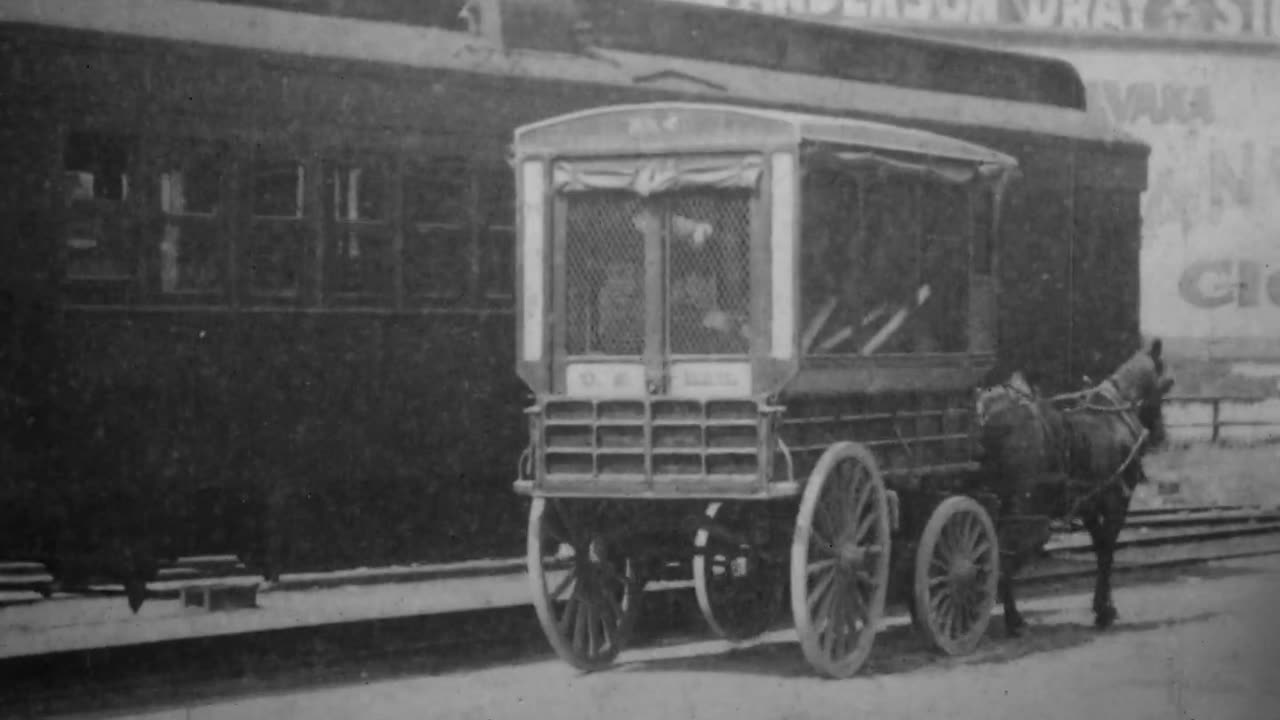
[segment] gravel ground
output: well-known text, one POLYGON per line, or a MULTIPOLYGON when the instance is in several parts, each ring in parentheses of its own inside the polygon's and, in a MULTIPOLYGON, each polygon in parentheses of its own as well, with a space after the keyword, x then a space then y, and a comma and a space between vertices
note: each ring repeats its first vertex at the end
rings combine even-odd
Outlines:
POLYGON ((1001 719, 1266 720, 1280 715, 1280 621, 1271 610, 1280 586, 1280 557, 1226 562, 1187 573, 1171 582, 1118 588, 1119 626, 1101 634, 1091 628, 1086 594, 1030 600, 1022 605, 1033 627, 1027 637, 1009 641, 994 630, 973 657, 946 660, 930 653, 904 625, 884 629, 868 667, 854 680, 833 681, 816 678, 806 666, 790 633, 774 633, 748 648, 734 649, 715 641, 630 652, 612 671, 583 677, 560 663, 543 661, 469 673, 351 685, 241 700, 148 715, 149 720, 249 718, 456 718, 460 720, 498 720, 508 718, 735 718, 760 720, 830 718, 997 720, 1001 719))

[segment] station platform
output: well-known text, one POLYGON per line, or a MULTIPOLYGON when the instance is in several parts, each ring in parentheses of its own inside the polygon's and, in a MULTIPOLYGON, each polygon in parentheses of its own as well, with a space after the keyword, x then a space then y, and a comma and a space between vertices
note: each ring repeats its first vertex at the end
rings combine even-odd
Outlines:
POLYGON ((251 576, 226 576, 195 580, 161 581, 149 584, 151 596, 135 615, 121 595, 55 596, 45 600, 33 591, 7 591, 8 601, 0 604, 0 659, 159 642, 165 642, 297 628, 529 605, 530 589, 522 560, 498 560, 444 565, 362 569, 342 572, 288 575, 273 584, 251 576), (214 611, 186 606, 179 599, 178 589, 203 586, 253 587, 257 588, 256 607, 214 611))

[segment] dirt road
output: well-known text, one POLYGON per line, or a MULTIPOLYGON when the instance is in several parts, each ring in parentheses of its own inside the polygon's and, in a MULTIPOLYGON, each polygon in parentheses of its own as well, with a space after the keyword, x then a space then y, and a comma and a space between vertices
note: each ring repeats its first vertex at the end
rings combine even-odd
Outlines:
POLYGON ((732 650, 717 641, 630 652, 613 671, 583 677, 553 660, 463 674, 398 680, 256 698, 145 715, 150 719, 289 718, 363 720, 434 718, 473 720, 603 718, 730 718, 763 720, 825 718, 989 720, 1110 720, 1271 720, 1280 717, 1280 613, 1273 610, 1280 595, 1280 558, 1271 557, 1192 570, 1170 582, 1117 589, 1121 625, 1102 634, 1091 629, 1088 596, 1076 595, 1027 602, 1024 608, 1033 628, 1028 637, 1010 641, 994 630, 974 657, 944 660, 927 651, 901 622, 884 629, 869 667, 857 678, 838 682, 813 677, 789 632, 772 634, 751 647, 732 650))

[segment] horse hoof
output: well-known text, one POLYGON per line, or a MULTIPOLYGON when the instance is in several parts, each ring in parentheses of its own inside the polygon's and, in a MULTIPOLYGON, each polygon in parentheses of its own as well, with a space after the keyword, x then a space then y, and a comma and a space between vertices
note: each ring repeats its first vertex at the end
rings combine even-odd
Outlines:
POLYGON ((1015 620, 1005 622, 1006 635, 1011 638, 1019 638, 1025 635, 1026 631, 1026 624, 1023 619, 1018 618, 1015 620))
POLYGON ((1113 607, 1106 607, 1095 612, 1095 626, 1099 629, 1107 629, 1113 625, 1117 617, 1117 610, 1113 607))

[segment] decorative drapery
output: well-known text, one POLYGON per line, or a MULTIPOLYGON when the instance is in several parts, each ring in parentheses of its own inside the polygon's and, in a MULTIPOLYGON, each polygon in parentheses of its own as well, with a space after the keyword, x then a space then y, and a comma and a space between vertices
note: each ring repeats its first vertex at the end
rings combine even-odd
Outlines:
POLYGON ((690 187, 729 188, 755 188, 763 169, 763 161, 760 155, 734 156, 691 156, 652 158, 596 159, 575 161, 561 160, 555 163, 553 173, 553 186, 559 192, 579 192, 595 190, 618 190, 629 191, 644 196, 690 187))
POLYGON ((978 163, 934 157, 911 160, 871 151, 834 150, 828 147, 818 146, 806 150, 806 160, 834 169, 857 173, 881 173, 916 176, 924 179, 954 184, 967 184, 975 181, 984 182, 996 182, 1007 172, 1017 172, 1014 168, 995 163, 978 163))

